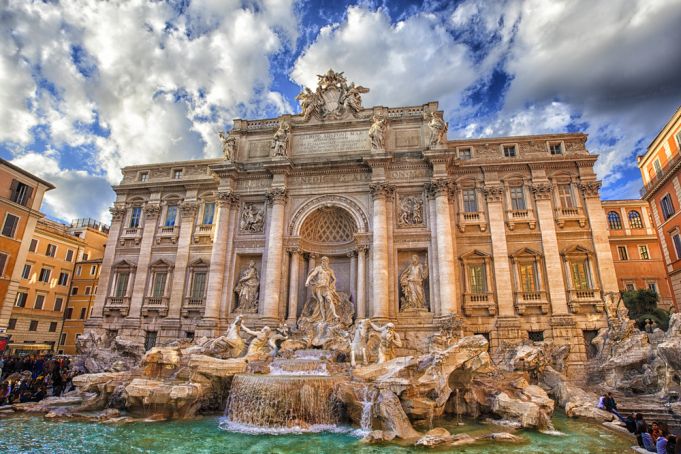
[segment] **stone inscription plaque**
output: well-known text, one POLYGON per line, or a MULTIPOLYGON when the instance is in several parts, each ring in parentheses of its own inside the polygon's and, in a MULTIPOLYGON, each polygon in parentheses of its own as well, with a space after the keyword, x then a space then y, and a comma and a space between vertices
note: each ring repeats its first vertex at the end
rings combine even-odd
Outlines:
POLYGON ((419 130, 413 129, 408 130, 395 130, 395 146, 399 148, 406 147, 417 147, 419 144, 419 130))
POLYGON ((302 134, 293 136, 293 149, 295 154, 309 154, 338 153, 365 150, 369 149, 369 144, 367 131, 363 130, 355 130, 351 131, 330 132, 326 133, 322 132, 318 133, 302 134))
POLYGON ((268 157, 270 152, 270 148, 271 142, 270 140, 262 140, 258 141, 253 141, 248 144, 248 158, 257 158, 268 157))

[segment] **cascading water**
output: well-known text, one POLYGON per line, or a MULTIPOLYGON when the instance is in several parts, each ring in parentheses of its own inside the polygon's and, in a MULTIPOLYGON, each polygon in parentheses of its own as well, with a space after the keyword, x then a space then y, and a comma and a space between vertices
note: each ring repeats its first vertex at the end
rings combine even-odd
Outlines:
POLYGON ((360 430, 366 433, 370 432, 372 429, 373 405, 377 394, 376 390, 368 386, 364 388, 364 392, 362 404, 362 410, 360 422, 360 430))

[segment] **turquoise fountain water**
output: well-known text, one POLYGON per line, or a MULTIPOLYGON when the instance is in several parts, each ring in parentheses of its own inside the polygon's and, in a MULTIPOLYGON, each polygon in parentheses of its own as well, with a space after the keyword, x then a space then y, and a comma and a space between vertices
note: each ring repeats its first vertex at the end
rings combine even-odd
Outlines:
MULTIPOLYGON (((527 443, 516 445, 490 442, 445 450, 418 448, 389 444, 377 446, 361 444, 351 428, 344 433, 317 433, 274 435, 252 435, 227 431, 220 428, 221 417, 209 417, 188 421, 160 422, 156 423, 104 424, 76 422, 56 422, 37 417, 0 419, 0 453, 70 454, 79 453, 160 453, 167 454, 184 453, 201 454, 205 453, 238 454, 272 453, 281 454, 359 453, 364 454, 446 452, 458 452, 471 454, 494 453, 583 454, 587 453, 614 454, 625 453, 634 442, 633 438, 609 430, 599 425, 569 419, 558 413, 554 419, 556 429, 566 434, 561 436, 549 435, 531 431, 514 432, 527 439, 527 443)), ((507 430, 500 427, 469 422, 459 427, 454 419, 435 420, 435 425, 445 427, 453 433, 468 433, 472 436, 507 430)))

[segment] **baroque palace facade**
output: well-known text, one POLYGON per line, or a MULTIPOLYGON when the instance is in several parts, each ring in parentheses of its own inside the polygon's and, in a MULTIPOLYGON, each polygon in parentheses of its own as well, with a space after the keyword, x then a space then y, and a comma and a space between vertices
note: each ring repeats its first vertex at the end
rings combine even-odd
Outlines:
POLYGON ((113 218, 100 277, 100 287, 88 327, 146 341, 147 346, 176 337, 214 336, 224 331, 237 314, 243 314, 245 324, 259 326, 284 322, 293 327, 312 296, 305 280, 325 256, 335 275, 335 287, 352 301, 356 317, 393 322, 404 337, 406 349, 423 348, 427 339, 452 315, 464 334, 483 333, 494 346, 517 339, 549 340, 572 346, 567 366, 577 373, 587 354, 586 344, 606 322, 604 309, 607 293, 619 291, 608 239, 606 217, 599 198, 600 184, 592 168, 597 158, 585 149, 585 134, 563 134, 447 141, 447 127, 436 102, 408 108, 361 107, 361 95, 369 90, 346 81, 341 72, 321 74, 316 91, 306 89, 299 96, 303 113, 264 120, 235 120, 230 134, 221 134, 225 158, 125 167, 112 212, 113 218))

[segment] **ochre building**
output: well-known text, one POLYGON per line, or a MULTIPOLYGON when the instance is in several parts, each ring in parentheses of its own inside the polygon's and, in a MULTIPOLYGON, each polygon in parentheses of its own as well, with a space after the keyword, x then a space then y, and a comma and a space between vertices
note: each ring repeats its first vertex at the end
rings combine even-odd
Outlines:
POLYGON ((648 203, 641 200, 609 200, 602 202, 603 207, 608 223, 612 256, 620 290, 625 291, 631 291, 639 289, 647 289, 655 291, 659 296, 659 306, 665 309, 670 309, 675 304, 667 276, 663 255, 648 203))
POLYGON ((405 340, 404 351, 422 348, 450 314, 465 334, 484 333, 494 349, 502 342, 528 338, 570 345, 568 372, 578 374, 586 357, 585 343, 605 324, 604 297, 619 288, 612 259, 606 217, 599 198, 600 185, 592 168, 597 158, 585 148, 585 134, 566 134, 450 140, 437 102, 407 107, 362 107, 360 94, 366 90, 332 71, 320 77, 318 88, 300 93, 302 114, 262 120, 235 120, 230 134, 222 134, 225 158, 124 167, 122 181, 114 188, 117 195, 93 313, 86 326, 146 342, 147 347, 172 338, 222 334, 237 314, 243 314, 246 326, 295 324, 312 297, 305 278, 326 258, 335 275, 335 288, 349 297, 357 317, 394 322, 405 340))
POLYGON ((681 301, 681 214, 681 183, 679 176, 681 165, 681 106, 665 125, 648 147, 646 153, 638 158, 638 166, 642 174, 644 185, 641 192, 642 198, 650 204, 654 223, 660 240, 666 271, 670 281, 676 302, 681 301))
POLYGON ((68 354, 72 354, 76 353, 76 340, 84 331, 84 326, 85 322, 89 317, 94 305, 95 294, 97 291, 99 274, 101 270, 102 259, 100 255, 100 258, 92 260, 84 260, 75 264, 73 276, 67 304, 64 315, 64 320, 62 332, 60 336, 59 349, 68 354))

